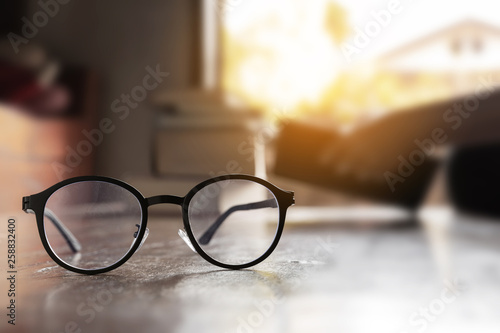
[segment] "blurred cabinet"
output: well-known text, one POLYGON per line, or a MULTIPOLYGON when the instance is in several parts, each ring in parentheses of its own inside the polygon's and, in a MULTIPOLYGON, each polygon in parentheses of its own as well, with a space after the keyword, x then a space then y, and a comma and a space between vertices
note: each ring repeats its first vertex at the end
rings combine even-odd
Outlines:
POLYGON ((220 174, 235 173, 258 174, 262 176, 265 171, 263 145, 257 140, 261 121, 258 115, 248 110, 228 108, 224 103, 215 97, 199 92, 179 92, 165 96, 159 101, 163 111, 158 113, 153 140, 153 173, 157 176, 189 176, 199 178, 205 178, 220 174))

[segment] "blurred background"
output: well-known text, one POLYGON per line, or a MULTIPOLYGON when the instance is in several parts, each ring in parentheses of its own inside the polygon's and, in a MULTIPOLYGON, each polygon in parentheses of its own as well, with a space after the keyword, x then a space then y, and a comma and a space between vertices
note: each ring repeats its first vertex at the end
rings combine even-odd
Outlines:
POLYGON ((167 186, 180 195, 194 183, 215 174, 235 172, 286 177, 285 183, 296 179, 329 188, 320 195, 306 186, 300 199, 306 205, 335 204, 336 197, 325 199, 336 190, 413 207, 419 204, 435 168, 435 155, 426 153, 425 161, 407 181, 398 180, 399 155, 407 159, 412 151, 421 149, 414 141, 427 142, 436 128, 443 128, 441 147, 496 142, 496 105, 493 97, 482 100, 474 117, 450 108, 470 94, 494 95, 500 66, 496 56, 500 48, 500 33, 491 4, 453 4, 449 2, 317 1, 306 4, 300 1, 189 1, 101 3, 16 1, 3 3, 0 92, 2 104, 0 148, 2 192, 1 209, 16 208, 20 196, 39 191, 63 179, 85 174, 101 174, 127 180, 146 193, 157 193, 167 186))
MULTIPOLYGON (((500 24, 497 5, 491 1, 329 0, 251 0, 44 1, 20 0, 0 3, 0 210, 5 215, 20 214, 21 197, 36 193, 66 178, 91 174, 109 176, 127 181, 146 196, 161 194, 183 195, 197 183, 218 174, 239 173, 255 174, 296 193, 297 206, 291 209, 286 223, 303 231, 331 225, 375 227, 408 225, 419 230, 439 230, 429 238, 434 260, 440 263, 442 277, 450 278, 447 244, 453 214, 465 214, 465 229, 481 244, 481 235, 495 235, 500 209, 497 203, 500 160, 500 91, 500 24)), ((397 252, 401 240, 395 235, 386 239, 388 252, 397 252)), ((485 251, 492 257, 499 254, 499 246, 491 244, 485 251)), ((154 207, 158 214, 170 214, 170 207, 154 207)))
MULTIPOLYGON (((484 112, 446 111, 457 101, 481 91, 494 96, 500 65, 495 54, 500 50, 500 35, 491 5, 412 2, 325 1, 303 2, 192 1, 103 3, 5 2, 2 14, 1 136, 2 182, 10 190, 2 193, 2 207, 15 207, 20 195, 37 192, 60 180, 84 174, 99 174, 125 179, 149 194, 168 186, 181 195, 194 182, 215 174, 237 172, 265 176, 268 172, 352 193, 417 207, 434 168, 433 154, 426 154, 425 161, 407 181, 393 178, 403 157, 420 147, 414 141, 427 142, 436 128, 443 128, 443 140, 435 146, 496 141, 496 106, 491 97, 477 107, 484 112)), ((309 205, 321 200, 311 191, 301 198, 309 205)))

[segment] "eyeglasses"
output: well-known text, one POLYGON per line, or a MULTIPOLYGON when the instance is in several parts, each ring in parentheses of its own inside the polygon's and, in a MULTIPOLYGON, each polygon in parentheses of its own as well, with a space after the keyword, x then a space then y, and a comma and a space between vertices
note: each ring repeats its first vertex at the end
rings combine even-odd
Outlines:
POLYGON ((248 175, 232 174, 212 178, 197 185, 184 197, 169 195, 160 195, 147 198, 129 184, 112 178, 95 176, 77 177, 63 181, 42 192, 23 198, 23 211, 36 215, 39 234, 45 250, 56 263, 69 270, 84 274, 97 274, 112 270, 122 265, 140 248, 148 236, 147 219, 149 206, 165 203, 181 205, 184 229, 179 229, 178 234, 192 250, 214 265, 231 269, 242 269, 258 264, 269 256, 276 247, 282 233, 287 209, 294 204, 294 194, 290 191, 285 191, 262 179, 248 175))

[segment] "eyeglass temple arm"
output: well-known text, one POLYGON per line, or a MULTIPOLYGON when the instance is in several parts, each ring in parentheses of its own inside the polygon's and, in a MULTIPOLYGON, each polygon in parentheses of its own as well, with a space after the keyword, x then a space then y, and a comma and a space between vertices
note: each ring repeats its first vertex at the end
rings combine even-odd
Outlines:
POLYGON ((199 239, 199 243, 203 245, 208 244, 218 229, 222 224, 233 212, 245 210, 250 210, 266 208, 277 208, 277 201, 273 198, 270 199, 252 203, 237 205, 231 207, 218 217, 216 221, 209 227, 199 239))
MULTIPOLYGON (((53 224, 55 226, 66 241, 68 245, 74 253, 81 251, 81 245, 80 243, 68 228, 64 225, 62 221, 60 221, 56 214, 46 207, 44 210, 44 214, 53 224)), ((25 212, 35 214, 35 212, 31 209, 26 209, 25 212)))

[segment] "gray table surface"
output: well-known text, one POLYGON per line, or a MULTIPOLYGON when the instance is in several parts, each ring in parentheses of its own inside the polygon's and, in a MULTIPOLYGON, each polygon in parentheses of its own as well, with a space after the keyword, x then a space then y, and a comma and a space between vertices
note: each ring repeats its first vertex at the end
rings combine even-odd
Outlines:
MULTIPOLYGON (((0 323, 1 332, 284 332, 483 332, 499 332, 500 325, 500 223, 456 215, 448 225, 438 223, 403 225, 395 227, 343 226, 332 224, 287 226, 277 250, 266 261, 253 268, 239 271, 221 269, 208 263, 191 251, 177 235, 177 229, 181 227, 181 218, 154 216, 149 221, 150 235, 142 249, 120 268, 99 276, 84 276, 61 269, 46 254, 39 239, 32 216, 26 215, 18 218, 18 249, 20 264, 18 271, 17 326, 7 325, 5 314, 0 323)), ((1 293, 8 288, 2 275, 1 293)))

